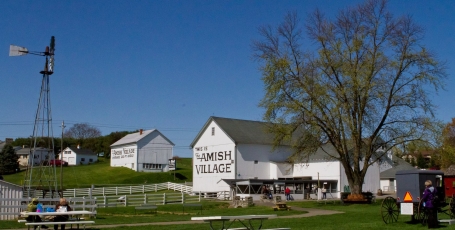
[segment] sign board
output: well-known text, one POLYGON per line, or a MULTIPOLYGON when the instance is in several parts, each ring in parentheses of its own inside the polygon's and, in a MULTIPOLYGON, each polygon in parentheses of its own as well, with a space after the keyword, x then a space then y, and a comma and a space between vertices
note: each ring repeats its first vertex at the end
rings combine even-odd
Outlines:
POLYGON ((169 170, 171 171, 176 170, 176 160, 174 159, 169 159, 169 170))
POLYGON ((401 203, 401 215, 413 215, 413 203, 401 203))
POLYGON ((405 194, 405 195, 403 199, 404 202, 413 202, 413 199, 409 191, 408 190, 405 194))

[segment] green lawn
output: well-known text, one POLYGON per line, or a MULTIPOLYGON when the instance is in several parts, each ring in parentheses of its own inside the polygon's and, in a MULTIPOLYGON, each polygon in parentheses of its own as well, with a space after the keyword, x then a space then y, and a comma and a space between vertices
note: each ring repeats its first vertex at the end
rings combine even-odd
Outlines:
MULTIPOLYGON (((98 209, 96 224, 87 228, 97 229, 96 225, 105 225, 143 223, 147 223, 151 224, 159 222, 165 222, 166 224, 157 225, 135 226, 109 227, 116 229, 140 230, 153 229, 171 229, 175 230, 198 229, 209 229, 209 223, 195 224, 190 221, 191 217, 198 216, 240 215, 276 214, 280 216, 289 217, 305 213, 300 211, 273 211, 270 207, 258 206, 247 208, 228 208, 228 203, 222 202, 205 201, 203 203, 203 214, 198 213, 198 208, 190 209, 185 208, 185 214, 182 213, 182 206, 178 204, 159 206, 157 215, 147 211, 143 210, 135 214, 133 207, 125 207, 98 209), (189 221, 188 223, 182 224, 172 224, 178 221, 189 221)), ((264 223, 263 229, 283 227, 289 227, 293 229, 370 229, 374 230, 395 229, 428 229, 419 223, 410 223, 410 216, 400 216, 397 223, 385 224, 382 220, 380 212, 381 200, 374 204, 359 204, 343 205, 339 203, 319 203, 311 201, 299 202, 288 202, 289 206, 340 211, 344 213, 322 216, 268 219, 264 223)), ((17 228, 23 228, 24 224, 19 224, 14 221, 2 221, 0 225, 0 229, 17 228)), ((443 229, 455 229, 455 225, 443 225, 443 229)), ((233 227, 241 227, 240 223, 236 223, 233 227)), ((448 218, 441 215, 440 218, 448 218)))
MULTIPOLYGON (((110 167, 110 161, 101 158, 99 162, 88 165, 63 167, 63 183, 65 188, 73 188, 90 187, 92 184, 96 186, 134 185, 143 184, 150 184, 168 182, 180 183, 185 182, 192 181, 192 158, 181 158, 177 160, 177 169, 174 177, 174 172, 154 173, 137 172, 123 167, 110 167)), ((4 175, 4 180, 16 184, 22 185, 23 180, 26 172, 24 171, 10 175, 4 175)), ((60 178, 60 168, 57 166, 57 177, 60 178)))

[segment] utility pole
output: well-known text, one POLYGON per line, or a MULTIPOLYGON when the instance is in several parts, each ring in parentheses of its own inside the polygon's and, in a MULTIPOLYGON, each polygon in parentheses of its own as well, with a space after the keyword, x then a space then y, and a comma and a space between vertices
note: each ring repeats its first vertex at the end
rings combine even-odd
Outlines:
POLYGON ((63 197, 63 137, 64 129, 66 126, 64 125, 64 121, 62 121, 62 126, 61 124, 62 129, 61 138, 61 146, 60 163, 60 175, 61 193, 61 197, 63 197))

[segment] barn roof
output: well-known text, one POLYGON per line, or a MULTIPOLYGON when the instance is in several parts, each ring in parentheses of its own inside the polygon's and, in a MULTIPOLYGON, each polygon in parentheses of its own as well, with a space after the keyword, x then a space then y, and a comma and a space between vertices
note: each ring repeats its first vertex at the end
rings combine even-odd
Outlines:
POLYGON ((145 130, 141 132, 138 132, 130 134, 127 135, 111 145, 111 147, 125 144, 136 143, 150 134, 154 132, 157 132, 164 138, 172 145, 174 145, 171 141, 160 132, 156 129, 151 129, 153 130, 145 130))
POLYGON ((191 144, 190 146, 194 147, 196 143, 212 121, 216 123, 226 134, 234 143, 239 144, 254 144, 273 145, 274 137, 272 133, 267 132, 268 126, 269 123, 258 121, 245 120, 228 118, 224 118, 211 116, 205 124, 191 144))

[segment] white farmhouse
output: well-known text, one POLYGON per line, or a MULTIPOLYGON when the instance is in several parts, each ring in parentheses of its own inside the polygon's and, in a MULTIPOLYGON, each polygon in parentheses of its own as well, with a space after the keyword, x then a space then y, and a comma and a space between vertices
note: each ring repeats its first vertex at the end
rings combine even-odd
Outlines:
POLYGON ((84 165, 96 162, 98 158, 97 154, 92 151, 93 150, 80 148, 79 144, 76 148, 74 147, 68 147, 63 150, 63 159, 61 152, 59 155, 59 159, 68 162, 68 165, 84 165))
POLYGON ((44 148, 42 147, 38 147, 34 150, 33 148, 24 147, 22 148, 19 147, 16 151, 16 153, 19 157, 18 161, 21 166, 28 166, 31 160, 31 163, 32 161, 34 166, 35 166, 39 165, 45 161, 48 161, 54 159, 54 155, 51 149, 44 148), (29 159, 29 156, 32 155, 33 153, 33 159, 29 159))
POLYGON ((116 167, 120 166, 129 168, 135 171, 144 172, 165 172, 169 171, 169 162, 173 155, 173 148, 174 144, 160 132, 155 129, 151 130, 141 130, 136 133, 129 134, 111 145, 111 166, 116 167))
MULTIPOLYGON (((292 164, 285 162, 292 152, 291 146, 284 145, 273 148, 274 135, 267 131, 267 123, 263 122, 214 117, 210 117, 196 137, 190 146, 193 150, 193 191, 197 193, 213 193, 225 191, 230 191, 231 195, 250 196, 259 196, 264 185, 276 193, 283 193, 284 187, 291 187, 295 199, 304 199, 304 190, 314 188, 318 185, 326 188, 332 197, 339 197, 341 192, 347 188, 348 184, 343 167, 339 161, 329 159, 324 151, 335 154, 333 147, 328 145, 322 147, 304 163, 292 164)), ((374 164, 368 169, 363 190, 372 192, 379 190, 379 164, 374 164)))

